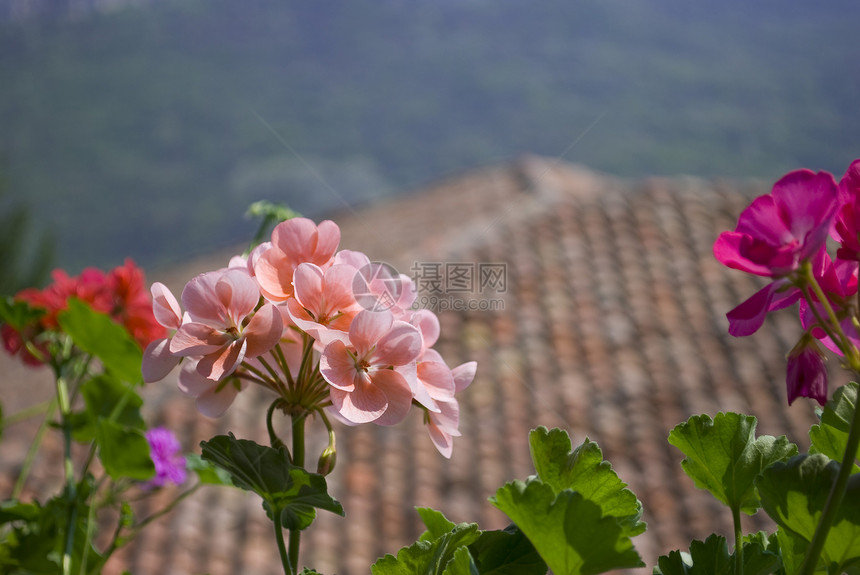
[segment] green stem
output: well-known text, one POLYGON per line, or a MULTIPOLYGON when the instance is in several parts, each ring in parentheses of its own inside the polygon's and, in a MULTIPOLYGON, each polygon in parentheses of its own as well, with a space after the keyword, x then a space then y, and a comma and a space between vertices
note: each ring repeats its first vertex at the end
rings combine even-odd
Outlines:
POLYGON ((71 571, 72 554, 74 546, 75 529, 77 521, 77 488, 74 473, 74 465, 71 453, 71 425, 69 421, 71 410, 67 383, 64 376, 58 372, 56 376, 56 386, 62 426, 64 445, 64 475, 66 483, 66 499, 69 506, 65 547, 62 562, 63 575, 69 575, 71 571))
POLYGON ((282 440, 277 435, 274 429, 272 419, 274 411, 282 404, 282 398, 277 398, 272 403, 267 410, 266 419, 266 423, 270 441, 271 447, 275 449, 278 449, 285 446, 282 440))
POLYGON ((202 483, 197 483, 192 487, 179 494, 175 499, 162 509, 149 516, 135 526, 133 532, 134 536, 151 523, 169 513, 180 503, 199 489, 202 483))
POLYGON ((812 575, 816 569, 819 557, 826 541, 827 536, 842 502, 846 489, 847 483, 853 469, 854 463, 860 442, 860 409, 855 408, 850 427, 846 448, 837 477, 829 493, 825 506, 801 568, 800 575, 812 575))
POLYGON ((11 425, 16 423, 41 414, 49 414, 56 405, 54 398, 33 405, 13 414, 3 417, 2 421, 0 421, 0 431, 11 425))
POLYGON ((842 353, 849 368, 860 374, 860 359, 856 349, 842 330, 839 319, 821 287, 815 277, 810 264, 807 260, 802 267, 801 290, 811 309, 819 325, 827 334, 842 353), (831 324, 828 328, 827 322, 820 315, 816 307, 815 302, 810 296, 808 288, 811 288, 817 299, 824 309, 831 324))
POLYGON ((21 471, 13 488, 12 495, 12 499, 18 499, 23 489, 31 469, 45 433, 49 425, 53 413, 58 401, 54 398, 49 402, 49 406, 45 413, 45 416, 37 431, 33 441, 29 448, 24 460, 21 471))
POLYGON ((295 573, 292 563, 288 555, 284 539, 280 516, 281 512, 281 509, 275 509, 273 515, 273 521, 277 543, 285 575, 294 575, 295 573))
MULTIPOLYGON (((305 429, 306 413, 297 414, 292 416, 292 447, 293 465, 304 468, 305 462, 305 429)), ((299 548, 301 535, 301 531, 297 529, 290 530, 289 543, 289 556, 290 564, 298 568, 299 548)))
POLYGON ((735 543, 735 575, 743 575, 743 535, 741 523, 740 510, 739 506, 732 507, 732 514, 734 527, 735 543))

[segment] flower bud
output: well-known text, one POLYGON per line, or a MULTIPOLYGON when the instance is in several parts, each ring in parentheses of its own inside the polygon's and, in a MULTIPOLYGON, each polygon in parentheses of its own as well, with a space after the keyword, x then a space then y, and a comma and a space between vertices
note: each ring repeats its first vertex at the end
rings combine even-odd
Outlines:
POLYGON ((788 401, 789 405, 798 397, 808 397, 816 400, 822 406, 826 404, 828 393, 827 371, 825 364, 826 358, 813 337, 806 333, 787 356, 787 376, 786 380, 788 401))
POLYGON ((324 476, 328 475, 335 468, 337 452, 334 445, 330 443, 322 453, 318 461, 317 473, 324 476))

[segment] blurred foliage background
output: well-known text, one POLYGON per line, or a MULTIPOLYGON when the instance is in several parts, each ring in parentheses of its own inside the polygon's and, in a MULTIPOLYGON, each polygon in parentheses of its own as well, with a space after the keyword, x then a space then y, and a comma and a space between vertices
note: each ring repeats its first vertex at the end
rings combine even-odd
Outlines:
POLYGON ((73 273, 88 265, 114 266, 130 255, 143 266, 159 266, 249 239, 256 224, 241 217, 251 202, 262 199, 286 203, 302 213, 314 216, 410 190, 457 171, 505 160, 525 152, 557 157, 617 175, 682 174, 773 179, 796 167, 831 170, 838 176, 860 152, 860 33, 860 2, 841 0, 812 4, 801 0, 701 3, 678 0, 348 0, 295 1, 171 0, 102 3, 93 0, 0 0, 0 153, 5 183, 2 221, 22 219, 15 206, 28 206, 35 238, 49 233, 57 240, 56 262, 73 273))

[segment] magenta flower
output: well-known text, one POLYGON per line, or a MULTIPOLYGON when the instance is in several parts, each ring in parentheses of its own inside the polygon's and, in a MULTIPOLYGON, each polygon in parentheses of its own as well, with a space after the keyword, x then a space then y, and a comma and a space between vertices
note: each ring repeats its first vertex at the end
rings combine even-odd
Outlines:
POLYGON ((187 475, 185 458, 181 454, 181 445, 172 432, 164 428, 155 428, 146 432, 145 436, 150 446, 150 456, 155 466, 156 472, 155 476, 144 484, 145 488, 161 487, 167 484, 181 485, 186 479, 187 475))
POLYGON ((808 170, 799 170, 788 173, 774 185, 771 194, 758 197, 740 216, 735 230, 723 232, 714 244, 715 258, 728 267, 776 279, 726 315, 730 323, 729 332, 736 336, 750 335, 760 328, 768 311, 783 308, 798 300, 801 295, 788 276, 797 271, 803 261, 810 260, 823 250, 839 205, 839 189, 831 174, 824 172, 814 173, 808 170))
POLYGON ((798 397, 806 397, 814 399, 822 406, 826 404, 828 392, 827 370, 825 364, 825 357, 812 337, 805 334, 788 355, 787 372, 787 397, 789 405, 798 397))
POLYGON ((735 232, 722 232, 714 246, 714 253, 718 261, 729 267, 765 277, 784 277, 799 268, 801 261, 809 259, 822 248, 826 240, 839 205, 839 189, 831 174, 824 172, 814 173, 808 170, 796 170, 783 177, 774 185, 771 194, 758 197, 740 216, 735 232))
POLYGON ((356 315, 349 329, 349 345, 337 339, 326 346, 320 360, 320 372, 330 385, 330 397, 334 408, 346 419, 354 423, 375 422, 382 425, 393 425, 402 420, 408 412, 413 398, 412 386, 402 372, 413 370, 422 346, 421 335, 417 328, 403 321, 396 321, 389 311, 373 312, 365 310, 356 315))
POLYGON ((840 243, 840 247, 836 254, 839 259, 854 261, 860 260, 860 159, 856 159, 849 167, 840 182, 839 187, 842 202, 842 206, 837 216, 832 236, 840 243))
POLYGON ((278 343, 283 332, 283 323, 280 311, 272 303, 266 303, 254 311, 260 299, 260 292, 256 283, 245 270, 235 268, 201 274, 190 281, 183 290, 181 299, 191 321, 183 322, 171 340, 169 350, 175 355, 198 358, 197 370, 203 376, 214 381, 219 381, 232 373, 246 358, 254 358, 268 351, 278 343))

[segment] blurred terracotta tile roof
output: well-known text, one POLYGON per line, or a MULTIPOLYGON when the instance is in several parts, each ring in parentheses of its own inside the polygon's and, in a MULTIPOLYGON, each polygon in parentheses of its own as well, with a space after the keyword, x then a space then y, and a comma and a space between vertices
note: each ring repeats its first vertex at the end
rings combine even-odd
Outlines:
MULTIPOLYGON (((730 536, 731 516, 683 476, 680 453, 665 441, 670 430, 693 414, 733 410, 758 416, 760 434, 786 434, 805 449, 814 408, 801 400, 788 409, 784 389, 784 358, 799 334, 792 312, 773 315, 757 335, 739 340, 727 335, 725 313, 755 291, 761 282, 723 268, 712 258, 711 247, 719 232, 733 227, 739 214, 753 196, 769 191, 765 183, 674 178, 627 181, 535 156, 461 175, 403 197, 334 217, 343 231, 342 248, 357 249, 414 277, 421 264, 504 264, 506 285, 457 295, 476 309, 441 312, 442 338, 436 346, 451 365, 475 359, 480 364, 475 382, 460 396, 462 437, 457 438, 450 462, 436 454, 417 413, 395 428, 362 426, 338 431, 338 465, 329 479, 330 491, 346 507, 346 520, 323 511, 303 539, 302 562, 325 574, 365 575, 374 559, 414 541, 423 529, 414 506, 432 506, 454 521, 477 521, 483 529, 503 528, 509 521, 486 501, 504 482, 533 474, 527 442, 528 430, 540 425, 568 429, 576 445, 586 437, 598 442, 605 456, 643 502, 649 531, 633 540, 650 569, 659 555, 716 531, 730 536)), ((257 499, 237 490, 205 488, 141 536, 111 563, 113 574, 125 568, 137 575, 195 573, 260 575, 281 573, 271 527, 257 499)), ((173 428, 188 448, 229 429, 238 436, 265 442, 264 411, 270 397, 256 389, 243 393, 224 418, 215 421, 196 414, 192 401, 182 396, 170 381, 146 388, 148 422, 173 428)), ((10 430, 0 457, 2 494, 8 495, 32 429, 22 425, 10 430)), ((3 358, 3 370, 13 371, 0 390, 8 414, 50 392, 49 379, 23 393, 16 382, 24 371, 3 358)), ((177 291, 195 274, 227 263, 223 256, 158 277, 177 291)), ((770 525, 764 517, 747 518, 751 529, 770 525)), ((59 478, 42 477, 32 489, 44 488, 59 478)), ((321 449, 323 437, 315 426, 311 438, 321 449)))

